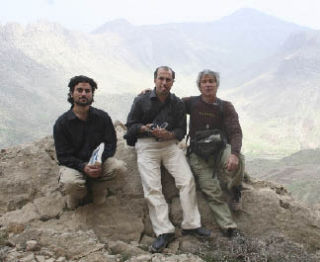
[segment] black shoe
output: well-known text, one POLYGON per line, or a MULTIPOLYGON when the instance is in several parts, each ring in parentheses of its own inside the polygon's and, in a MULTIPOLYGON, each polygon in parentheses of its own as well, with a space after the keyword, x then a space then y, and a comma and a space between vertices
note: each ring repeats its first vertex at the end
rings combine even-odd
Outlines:
POLYGON ((203 227, 198 227, 200 228, 190 229, 183 229, 182 231, 182 235, 192 235, 200 237, 210 237, 211 233, 211 231, 203 227))
POLYGON ((239 230, 236 228, 229 228, 224 231, 224 235, 229 238, 231 238, 236 237, 241 235, 239 230))
POLYGON ((241 195, 242 185, 234 187, 231 190, 231 196, 232 194, 231 200, 230 207, 232 211, 236 212, 240 211, 242 207, 241 204, 241 195))
POLYGON ((174 239, 174 233, 165 233, 167 234, 162 234, 157 237, 157 238, 152 244, 150 248, 150 251, 153 253, 158 253, 162 251, 163 249, 167 247, 170 242, 174 239))

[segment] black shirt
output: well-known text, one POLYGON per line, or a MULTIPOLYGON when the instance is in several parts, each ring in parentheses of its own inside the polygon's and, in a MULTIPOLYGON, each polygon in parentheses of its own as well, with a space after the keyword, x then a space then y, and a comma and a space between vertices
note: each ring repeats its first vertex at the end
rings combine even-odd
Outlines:
POLYGON ((155 90, 147 91, 146 93, 135 98, 129 114, 127 120, 126 126, 128 127, 128 132, 136 137, 147 136, 147 134, 138 134, 141 126, 151 123, 153 123, 159 126, 166 122, 168 124, 166 128, 168 131, 172 131, 178 140, 182 140, 186 133, 186 119, 184 105, 182 101, 178 97, 171 93, 169 95, 163 104, 159 99, 156 94, 155 90))
POLYGON ((109 157, 113 156, 115 152, 117 139, 114 127, 111 119, 107 113, 93 107, 89 107, 88 120, 84 121, 80 120, 71 109, 58 118, 54 126, 54 141, 58 160, 60 165, 63 165, 77 170, 83 173, 83 168, 89 160, 93 151, 101 142, 105 142, 105 148, 102 157, 102 161, 104 161, 109 157))

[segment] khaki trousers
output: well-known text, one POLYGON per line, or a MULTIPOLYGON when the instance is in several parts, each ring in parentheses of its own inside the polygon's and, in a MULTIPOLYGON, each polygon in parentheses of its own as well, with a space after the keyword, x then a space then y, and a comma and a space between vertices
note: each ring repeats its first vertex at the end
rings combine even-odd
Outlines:
POLYGON ((68 195, 69 199, 69 202, 76 203, 83 199, 87 193, 87 186, 89 186, 92 192, 93 202, 96 203, 102 203, 107 193, 107 185, 108 181, 113 180, 117 174, 117 173, 125 171, 125 166, 120 166, 124 164, 120 161, 113 157, 106 160, 103 164, 102 169, 102 176, 96 179, 91 179, 87 177, 82 173, 74 169, 64 166, 60 166, 59 173, 59 182, 61 186, 64 193, 68 195))
POLYGON ((225 165, 231 153, 231 146, 228 144, 222 153, 220 158, 216 159, 214 157, 210 157, 207 161, 193 153, 190 154, 189 158, 189 162, 200 188, 206 197, 210 208, 213 212, 217 223, 223 230, 230 228, 236 228, 237 226, 233 220, 230 210, 223 196, 223 192, 220 184, 222 184, 230 191, 232 187, 241 185, 244 174, 244 156, 240 154, 239 159, 239 164, 238 169, 232 172, 226 170, 225 165), (213 177, 213 169, 216 168, 215 176, 213 177))
POLYGON ((153 138, 139 138, 135 146, 137 153, 137 157, 138 167, 144 192, 144 196, 147 201, 149 209, 149 213, 154 232, 158 236, 165 233, 171 233, 175 231, 174 227, 169 219, 168 205, 162 192, 161 175, 160 167, 162 163, 173 177, 180 194, 180 200, 183 213, 183 220, 181 226, 184 229, 192 229, 201 227, 200 216, 198 208, 194 178, 191 171, 184 154, 182 150, 177 147, 177 140, 161 141, 162 142, 157 141, 153 138))

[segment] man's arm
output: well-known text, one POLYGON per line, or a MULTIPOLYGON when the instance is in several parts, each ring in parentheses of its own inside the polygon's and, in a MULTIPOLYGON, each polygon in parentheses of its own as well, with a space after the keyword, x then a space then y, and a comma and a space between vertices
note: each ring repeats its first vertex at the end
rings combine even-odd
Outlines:
POLYGON ((225 102, 224 111, 224 122, 225 130, 227 135, 228 141, 231 146, 231 153, 236 154, 234 155, 239 155, 241 150, 242 144, 242 130, 239 121, 237 112, 235 110, 234 106, 229 102, 225 102))
POLYGON ((127 122, 126 125, 128 129, 128 133, 133 136, 137 136, 141 131, 141 130, 145 129, 143 123, 141 123, 141 119, 143 114, 143 112, 140 105, 139 104, 140 97, 136 97, 134 100, 133 104, 127 118, 127 122))
POLYGON ((60 165, 63 165, 77 170, 81 172, 82 172, 86 163, 79 159, 74 156, 75 152, 74 148, 70 143, 65 132, 63 125, 58 121, 57 121, 54 126, 53 132, 55 148, 56 150, 57 159, 58 159, 60 165))
POLYGON ((191 114, 191 110, 190 106, 191 108, 192 97, 184 97, 180 99, 183 101, 185 109, 185 113, 187 114, 191 114))
POLYGON ((175 110, 175 124, 172 132, 174 133, 176 140, 177 138, 180 142, 183 139, 186 133, 186 118, 185 107, 184 103, 180 100, 179 100, 176 105, 175 110))
POLYGON ((117 139, 115 130, 112 120, 108 114, 107 113, 104 117, 105 125, 105 130, 104 134, 103 141, 100 141, 105 143, 105 146, 104 151, 102 155, 102 162, 104 162, 107 158, 111 157, 115 154, 117 142, 117 139))
POLYGON ((231 171, 235 170, 238 166, 239 162, 239 155, 241 150, 242 142, 242 132, 238 117, 238 115, 233 105, 229 102, 228 101, 225 105, 224 116, 224 124, 228 139, 228 141, 231 146, 231 154, 227 162, 226 166, 227 170, 231 171))

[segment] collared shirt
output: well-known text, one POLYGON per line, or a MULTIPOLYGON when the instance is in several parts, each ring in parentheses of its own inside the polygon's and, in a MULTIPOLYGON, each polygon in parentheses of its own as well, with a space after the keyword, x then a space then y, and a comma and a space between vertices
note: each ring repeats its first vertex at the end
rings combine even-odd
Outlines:
POLYGON ((86 121, 80 120, 75 114, 72 109, 66 112, 58 118, 54 126, 54 139, 57 157, 60 165, 63 165, 77 170, 83 173, 83 168, 89 160, 93 151, 101 142, 105 142, 105 148, 102 157, 102 161, 114 155, 116 148, 116 144, 117 140, 115 130, 111 119, 107 113, 93 107, 89 108, 88 118, 86 121))
POLYGON ((186 131, 186 119, 184 105, 182 101, 178 97, 171 93, 170 93, 164 103, 159 100, 154 89, 154 90, 148 92, 135 98, 129 114, 127 120, 126 126, 128 127, 128 132, 137 137, 149 136, 146 134, 140 134, 139 131, 142 126, 151 123, 153 123, 159 126, 165 123, 168 123, 166 130, 174 132, 175 137, 179 140, 182 140, 185 135, 186 131))

